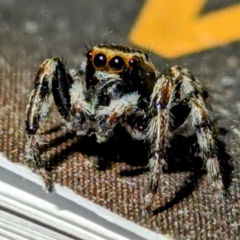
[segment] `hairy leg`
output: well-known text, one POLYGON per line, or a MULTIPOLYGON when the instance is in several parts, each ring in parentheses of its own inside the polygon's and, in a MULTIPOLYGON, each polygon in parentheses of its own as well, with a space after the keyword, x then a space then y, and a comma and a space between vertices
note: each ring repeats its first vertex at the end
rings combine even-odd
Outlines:
POLYGON ((68 124, 70 128, 76 131, 77 135, 81 135, 82 136, 86 135, 91 125, 91 117, 94 116, 94 110, 92 106, 86 99, 85 92, 86 94, 86 85, 84 80, 80 78, 76 79, 70 90, 71 100, 71 115, 69 124, 68 124))
POLYGON ((139 111, 138 107, 139 97, 138 93, 134 92, 134 93, 123 95, 121 98, 117 99, 111 100, 109 106, 100 106, 97 111, 97 118, 99 127, 96 133, 98 143, 99 142, 105 142, 108 140, 112 133, 114 128, 120 120, 123 121, 129 116, 136 113, 139 111))
POLYGON ((186 69, 178 67, 172 67, 171 70, 173 77, 181 79, 181 91, 182 95, 186 98, 191 109, 190 116, 191 116, 192 124, 196 129, 198 143, 201 153, 203 159, 206 163, 207 175, 208 182, 215 185, 216 189, 221 190, 223 189, 223 185, 220 170, 219 162, 217 158, 215 141, 213 136, 214 132, 214 127, 211 119, 209 110, 210 106, 204 99, 203 90, 197 78, 196 78, 186 69))
POLYGON ((148 212, 151 212, 151 206, 154 201, 158 186, 158 184, 163 167, 166 163, 166 150, 168 142, 170 138, 169 126, 171 121, 170 110, 172 105, 173 97, 175 87, 172 80, 170 76, 166 75, 161 75, 158 79, 156 83, 151 97, 150 108, 150 112, 154 114, 147 131, 147 138, 150 142, 151 146, 151 154, 152 156, 149 160, 149 166, 150 170, 149 179, 149 186, 148 193, 145 199, 146 208, 148 212))
POLYGON ((42 118, 47 116, 47 101, 50 94, 52 92, 56 104, 61 115, 67 120, 69 120, 70 99, 69 94, 69 88, 72 83, 71 77, 66 70, 62 62, 57 57, 52 59, 48 59, 43 62, 36 76, 35 81, 34 90, 30 93, 29 102, 26 108, 25 117, 26 115, 25 124, 25 129, 27 136, 27 141, 25 151, 25 157, 26 161, 34 161, 37 167, 40 171, 44 178, 47 186, 49 185, 49 174, 44 170, 45 164, 41 159, 40 155, 39 146, 41 142, 40 137, 37 132, 39 128, 39 123, 42 118))
POLYGON ((171 136, 171 129, 174 130, 184 122, 184 121, 189 113, 191 117, 193 126, 195 126, 197 134, 198 142, 201 151, 202 157, 206 162, 207 174, 208 181, 215 184, 218 189, 222 189, 223 186, 220 174, 220 169, 218 160, 216 156, 216 148, 213 136, 213 125, 211 121, 209 111, 210 105, 205 100, 205 92, 202 88, 199 81, 187 69, 174 66, 159 77, 153 91, 151 99, 150 108, 151 112, 156 112, 148 128, 147 137, 152 145, 152 157, 149 161, 150 174, 149 179, 149 193, 146 197, 146 207, 149 212, 158 188, 158 183, 162 168, 166 162, 166 148, 171 136), (183 116, 174 116, 177 105, 181 111, 181 109, 185 108, 183 116), (174 127, 175 120, 177 120, 177 125, 174 127), (189 109, 185 106, 188 105, 189 109))

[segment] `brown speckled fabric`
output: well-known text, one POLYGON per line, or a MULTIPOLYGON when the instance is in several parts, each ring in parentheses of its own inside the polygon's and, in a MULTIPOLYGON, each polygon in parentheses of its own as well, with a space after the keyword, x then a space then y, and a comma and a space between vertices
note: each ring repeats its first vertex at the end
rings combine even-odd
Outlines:
MULTIPOLYGON (((169 61, 153 54, 152 59, 157 68, 161 70, 167 65, 176 64, 186 66, 196 75, 209 90, 213 107, 213 116, 220 127, 218 139, 219 155, 228 196, 221 199, 214 197, 213 188, 207 185, 203 164, 199 158, 189 158, 189 149, 195 141, 194 136, 186 135, 174 139, 170 153, 169 167, 161 179, 155 206, 157 214, 150 218, 143 215, 144 202, 148 181, 148 173, 141 168, 147 164, 147 153, 140 143, 133 141, 123 134, 104 145, 98 145, 93 138, 78 138, 61 125, 61 120, 60 116, 54 107, 49 119, 41 123, 42 149, 43 157, 48 163, 49 168, 55 181, 74 190, 78 194, 146 228, 171 236, 175 239, 227 239, 231 240, 240 239, 240 173, 239 157, 240 141, 240 99, 239 95, 240 85, 240 43, 233 43, 228 45, 169 61), (104 157, 105 161, 109 163, 100 170, 95 169, 91 163, 91 159, 99 154, 104 157)), ((25 139, 24 130, 24 114, 29 92, 32 88, 35 75, 41 62, 48 57, 55 56, 63 57, 70 69, 76 67, 81 63, 85 49, 84 44, 88 42, 89 37, 95 43, 110 42, 125 44, 131 25, 134 21, 144 1, 131 1, 123 0, 120 4, 113 1, 100 1, 94 0, 90 7, 87 1, 75 1, 59 0, 57 5, 55 1, 12 1, 0 0, 0 151, 4 152, 10 161, 24 163, 22 157, 24 150, 25 139)), ((32 163, 28 166, 35 170, 32 163)), ((210 9, 214 7, 209 5, 210 9)))

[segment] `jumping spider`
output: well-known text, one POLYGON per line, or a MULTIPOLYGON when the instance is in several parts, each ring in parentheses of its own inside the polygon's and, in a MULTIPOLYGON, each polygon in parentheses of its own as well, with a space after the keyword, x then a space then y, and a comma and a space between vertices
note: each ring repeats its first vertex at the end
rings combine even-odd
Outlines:
POLYGON ((207 176, 209 183, 214 183, 220 190, 223 185, 221 180, 219 163, 216 154, 216 149, 213 134, 213 125, 210 118, 209 107, 204 96, 204 91, 198 79, 187 69, 176 66, 171 67, 163 73, 158 72, 150 60, 148 55, 140 50, 113 44, 109 45, 100 44, 93 47, 86 53, 87 61, 84 69, 78 69, 79 79, 72 76, 59 58, 48 59, 43 62, 36 76, 34 89, 30 95, 29 103, 26 109, 25 129, 28 137, 25 156, 28 161, 34 161, 39 169, 45 169, 44 161, 40 159, 39 142, 37 135, 40 119, 46 115, 46 100, 52 92, 57 108, 69 127, 79 135, 86 135, 95 133, 98 143, 106 142, 114 133, 115 125, 122 125, 133 139, 144 140, 149 143, 149 153, 150 157, 148 167, 150 168, 148 193, 145 199, 146 203, 146 208, 150 211, 158 187, 158 183, 163 167, 167 162, 167 150, 171 138, 176 129, 183 125, 189 115, 192 123, 195 128, 199 147, 202 158, 206 162, 207 176))

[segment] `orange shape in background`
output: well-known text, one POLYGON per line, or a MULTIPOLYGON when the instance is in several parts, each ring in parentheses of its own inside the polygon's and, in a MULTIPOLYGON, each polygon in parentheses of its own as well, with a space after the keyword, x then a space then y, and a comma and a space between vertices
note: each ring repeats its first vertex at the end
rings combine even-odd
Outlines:
POLYGON ((225 44, 234 41, 240 40, 240 4, 238 4, 231 6, 205 14, 200 14, 207 0, 147 0, 130 34, 129 38, 132 43, 146 49, 150 49, 151 51, 168 58, 173 58, 205 49, 225 44))

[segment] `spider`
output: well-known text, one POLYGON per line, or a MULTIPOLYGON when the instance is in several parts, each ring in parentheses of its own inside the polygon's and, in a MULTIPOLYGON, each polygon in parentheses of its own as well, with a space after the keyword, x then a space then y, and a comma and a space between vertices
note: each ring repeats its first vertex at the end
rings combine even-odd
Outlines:
POLYGON ((51 92, 59 112, 65 121, 68 127, 75 131, 77 135, 84 135, 95 134, 98 142, 102 143, 108 141, 114 134, 114 128, 118 125, 122 125, 133 139, 146 141, 149 145, 149 183, 148 192, 145 198, 146 210, 151 211, 158 187, 159 179, 163 168, 167 163, 167 150, 170 146, 170 141, 176 129, 183 125, 189 116, 196 131, 197 139, 201 156, 205 163, 208 183, 217 185, 219 189, 223 187, 219 164, 216 154, 216 148, 213 133, 213 125, 210 115, 210 107, 206 100, 204 91, 199 81, 188 69, 177 66, 173 66, 161 73, 156 70, 148 55, 142 51, 120 45, 110 44, 101 44, 92 47, 87 53, 85 67, 78 68, 75 74, 70 74, 61 59, 57 58, 48 59, 43 62, 36 76, 34 89, 30 95, 29 102, 26 108, 25 130, 28 138, 25 155, 26 160, 33 161, 39 169, 44 169, 44 161, 41 160, 39 147, 40 141, 37 133, 40 120, 47 115, 47 100, 51 92))

